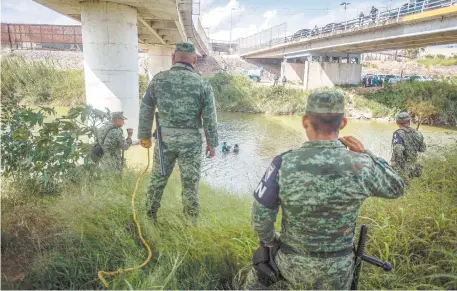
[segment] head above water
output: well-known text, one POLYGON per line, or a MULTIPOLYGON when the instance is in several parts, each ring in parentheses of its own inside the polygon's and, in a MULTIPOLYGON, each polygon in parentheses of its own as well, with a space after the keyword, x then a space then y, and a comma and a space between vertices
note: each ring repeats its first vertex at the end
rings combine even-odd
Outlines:
POLYGON ((192 43, 185 42, 181 42, 176 44, 176 49, 172 56, 172 60, 173 64, 178 62, 182 62, 192 64, 190 65, 195 65, 197 59, 195 47, 192 43))
POLYGON ((124 124, 124 120, 128 119, 123 115, 123 112, 112 112, 111 114, 112 124, 113 126, 118 127, 118 128, 123 126, 124 124))
POLYGON ((310 95, 307 102, 305 113, 302 118, 302 124, 310 141, 327 140, 333 140, 338 138, 339 131, 345 127, 347 123, 347 119, 344 116, 344 96, 340 93, 336 91, 324 91, 322 92, 317 92, 310 95))
POLYGON ((399 127, 405 127, 410 126, 410 121, 411 119, 408 113, 406 112, 400 112, 396 117, 396 122, 399 127))

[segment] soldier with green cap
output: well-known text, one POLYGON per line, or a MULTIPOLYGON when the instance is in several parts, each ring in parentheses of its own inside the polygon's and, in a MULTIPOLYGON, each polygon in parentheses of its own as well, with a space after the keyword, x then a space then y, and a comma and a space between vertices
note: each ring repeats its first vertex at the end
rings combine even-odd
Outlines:
POLYGON ((339 137, 339 131, 346 126, 347 120, 344 114, 344 96, 337 92, 330 91, 311 94, 308 99, 306 110, 301 122, 308 139, 300 148, 286 152, 275 157, 254 192, 254 201, 252 211, 252 226, 260 241, 261 245, 253 257, 253 270, 248 274, 245 288, 258 289, 296 288, 301 289, 349 289, 354 265, 353 242, 356 220, 363 201, 370 197, 398 198, 404 194, 404 182, 385 160, 376 156, 364 147, 362 143, 353 137, 339 137), (280 207, 282 211, 281 233, 276 233, 274 226, 280 207), (270 260, 259 259, 262 253, 269 254, 270 260))
POLYGON ((183 210, 186 217, 195 223, 199 210, 198 189, 199 185, 202 155, 202 135, 200 131, 202 126, 206 140, 206 155, 211 158, 215 155, 215 148, 218 144, 217 123, 214 98, 212 89, 209 83, 193 70, 197 59, 194 44, 184 42, 176 44, 176 49, 172 57, 173 66, 170 70, 158 73, 151 81, 143 97, 140 109, 138 136, 141 145, 146 148, 151 147, 151 130, 155 111, 158 111, 162 135, 163 155, 163 160, 165 171, 165 175, 161 177, 158 147, 156 146, 154 152, 154 161, 150 185, 147 191, 147 209, 149 217, 156 221, 164 189, 176 163, 178 160, 181 175, 183 210))
POLYGON ((123 112, 111 112, 111 121, 103 125, 97 132, 97 139, 103 149, 104 154, 100 164, 107 170, 121 171, 123 167, 123 152, 129 149, 132 143, 132 139, 133 129, 127 129, 127 138, 124 138, 122 127, 126 118, 123 114, 123 112))
POLYGON ((410 127, 411 118, 407 112, 401 112, 396 117, 396 122, 399 128, 394 132, 392 142, 392 151, 391 166, 404 176, 404 178, 408 178, 419 177, 422 172, 422 166, 417 163, 418 152, 425 152, 426 146, 422 134, 418 131, 410 127))

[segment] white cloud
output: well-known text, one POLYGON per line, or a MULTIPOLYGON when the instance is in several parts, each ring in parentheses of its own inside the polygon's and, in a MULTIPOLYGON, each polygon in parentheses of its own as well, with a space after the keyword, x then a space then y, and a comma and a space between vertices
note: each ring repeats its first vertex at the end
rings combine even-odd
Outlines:
POLYGON ((80 23, 73 20, 48 8, 36 3, 31 0, 2 0, 1 15, 2 22, 15 23, 42 24, 69 24, 76 25, 80 23))
MULTIPOLYGON (((404 3, 402 2, 398 3, 388 0, 380 1, 376 2, 372 0, 366 1, 359 1, 348 6, 346 12, 339 2, 335 2, 328 5, 329 9, 311 10, 303 12, 289 13, 295 9, 287 9, 288 13, 282 13, 277 10, 266 10, 262 11, 258 8, 254 10, 244 4, 243 1, 231 0, 224 5, 216 7, 207 6, 201 12, 203 27, 210 27, 210 38, 220 40, 230 40, 230 30, 231 12, 232 14, 232 39, 234 40, 240 37, 246 37, 283 23, 287 24, 287 36, 301 29, 306 28, 311 29, 316 25, 320 27, 330 23, 342 22, 346 20, 356 19, 362 10, 368 17, 371 6, 375 6, 382 12, 390 7, 395 8, 404 3)), ((202 0, 211 2, 213 0, 202 0)), ((281 34, 284 32, 275 32, 281 34)))

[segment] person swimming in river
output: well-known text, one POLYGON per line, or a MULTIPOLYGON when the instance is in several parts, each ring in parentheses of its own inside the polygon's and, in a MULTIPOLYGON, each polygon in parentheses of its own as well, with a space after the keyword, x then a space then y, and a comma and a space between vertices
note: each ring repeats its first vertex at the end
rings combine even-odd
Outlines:
POLYGON ((234 153, 238 153, 239 152, 239 148, 238 144, 235 144, 233 150, 234 153))
POLYGON ((223 152, 230 152, 231 146, 228 146, 226 142, 223 142, 222 151, 223 152))

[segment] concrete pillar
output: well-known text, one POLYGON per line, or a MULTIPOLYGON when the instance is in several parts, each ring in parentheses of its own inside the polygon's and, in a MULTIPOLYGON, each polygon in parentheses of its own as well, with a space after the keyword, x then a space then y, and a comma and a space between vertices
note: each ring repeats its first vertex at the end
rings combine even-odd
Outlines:
POLYGON ((158 46, 153 46, 148 48, 148 76, 150 80, 158 73, 162 71, 169 70, 172 65, 172 55, 174 51, 174 47, 158 46))
POLYGON ((312 58, 313 57, 308 57, 305 63, 304 73, 303 88, 304 90, 308 90, 309 76, 309 72, 310 62, 312 58))
POLYGON ((84 64, 86 103, 102 110, 107 108, 113 111, 123 111, 127 119, 125 128, 132 128, 136 131, 138 127, 139 104, 138 63, 138 47, 137 10, 129 6, 110 2, 81 2, 81 9, 82 37, 84 48, 84 64))
POLYGON ((344 59, 342 57, 338 57, 338 63, 342 63, 342 59, 344 59))

